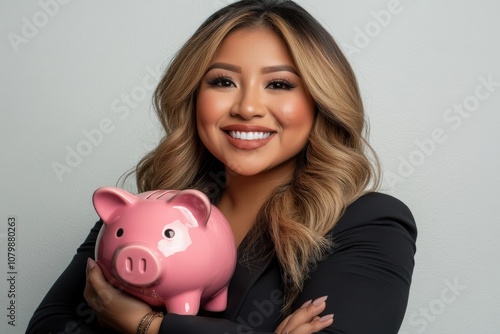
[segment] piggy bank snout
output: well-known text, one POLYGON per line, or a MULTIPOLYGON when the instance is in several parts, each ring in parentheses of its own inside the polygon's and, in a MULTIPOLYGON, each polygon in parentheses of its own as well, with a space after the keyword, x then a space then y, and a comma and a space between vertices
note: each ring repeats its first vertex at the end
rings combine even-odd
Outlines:
POLYGON ((161 266, 159 258, 155 254, 149 247, 141 245, 128 245, 116 251, 113 266, 118 277, 124 282, 130 285, 137 286, 148 286, 153 284, 159 279, 161 272, 161 266))

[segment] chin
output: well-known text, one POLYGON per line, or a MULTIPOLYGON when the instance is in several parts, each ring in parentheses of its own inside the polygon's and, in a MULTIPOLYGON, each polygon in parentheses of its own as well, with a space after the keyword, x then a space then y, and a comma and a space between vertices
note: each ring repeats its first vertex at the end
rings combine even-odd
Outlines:
POLYGON ((247 166, 245 167, 239 166, 235 166, 227 165, 227 170, 229 175, 233 175, 248 176, 248 177, 257 175, 262 173, 266 171, 268 169, 263 168, 247 166))
POLYGON ((259 170, 258 171, 251 169, 233 169, 229 168, 229 175, 235 175, 248 177, 257 175, 261 173, 263 171, 259 170))

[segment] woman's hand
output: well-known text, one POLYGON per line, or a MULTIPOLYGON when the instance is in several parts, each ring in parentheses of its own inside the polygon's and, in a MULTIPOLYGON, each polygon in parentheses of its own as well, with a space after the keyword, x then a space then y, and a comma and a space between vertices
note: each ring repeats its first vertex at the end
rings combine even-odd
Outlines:
POLYGON ((276 334, 309 334, 317 332, 331 325, 334 321, 333 314, 326 315, 321 317, 317 316, 326 309, 326 302, 327 296, 324 296, 312 301, 311 300, 305 303, 298 309, 283 320, 276 330, 276 334))
MULTIPOLYGON (((84 297, 89 305, 96 313, 99 324, 104 327, 114 329, 122 333, 136 333, 139 324, 144 316, 152 310, 149 305, 120 291, 107 282, 101 270, 92 259, 88 259, 86 286, 84 292, 84 297)), ((149 333, 157 333, 161 322, 161 318, 157 318, 151 325, 149 333)))

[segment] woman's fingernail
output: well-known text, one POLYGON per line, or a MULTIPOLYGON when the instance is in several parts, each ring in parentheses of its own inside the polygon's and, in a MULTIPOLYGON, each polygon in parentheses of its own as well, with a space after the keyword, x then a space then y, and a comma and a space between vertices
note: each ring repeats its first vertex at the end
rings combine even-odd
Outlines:
POLYGON ((325 302, 327 300, 328 296, 325 296, 318 298, 312 302, 313 305, 317 307, 318 306, 319 306, 325 302))
POLYGON ((328 321, 334 318, 334 314, 327 314, 329 315, 322 316, 322 317, 318 319, 318 321, 323 323, 328 321))
POLYGON ((96 262, 92 259, 89 257, 87 261, 87 267, 89 270, 93 268, 96 264, 96 262))
POLYGON ((308 306, 312 303, 312 300, 309 300, 305 302, 300 308, 304 308, 308 306))

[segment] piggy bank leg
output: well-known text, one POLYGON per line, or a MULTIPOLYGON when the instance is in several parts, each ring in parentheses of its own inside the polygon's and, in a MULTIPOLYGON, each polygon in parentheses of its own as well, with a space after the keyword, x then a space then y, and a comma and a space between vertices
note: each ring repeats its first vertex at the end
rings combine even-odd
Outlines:
POLYGON ((203 308, 208 311, 217 312, 223 311, 226 309, 227 303, 228 288, 226 287, 223 289, 203 305, 203 308))
POLYGON ((201 295, 201 291, 191 291, 171 297, 166 301, 165 306, 168 313, 173 313, 183 315, 196 315, 199 311, 201 295))

